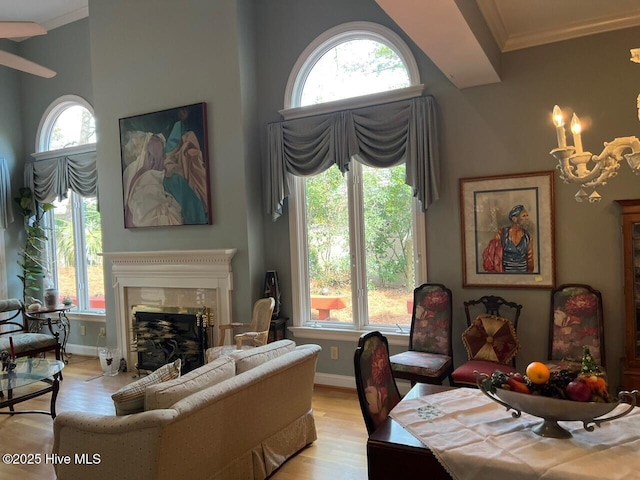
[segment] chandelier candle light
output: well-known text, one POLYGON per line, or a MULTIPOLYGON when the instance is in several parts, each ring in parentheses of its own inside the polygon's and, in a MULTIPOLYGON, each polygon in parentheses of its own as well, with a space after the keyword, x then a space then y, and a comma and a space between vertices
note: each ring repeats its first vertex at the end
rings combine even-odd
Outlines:
MULTIPOLYGON (((595 188, 601 185, 606 185, 608 179, 616 176, 622 160, 626 160, 635 175, 640 173, 640 141, 635 136, 615 138, 612 142, 605 142, 603 151, 598 155, 583 151, 581 134, 582 128, 578 116, 574 113, 572 117, 570 126, 573 137, 574 146, 567 146, 564 117, 561 109, 556 105, 553 109, 552 116, 556 130, 558 146, 550 152, 558 161, 559 176, 566 183, 576 183, 581 186, 575 197, 576 201, 581 202, 587 197, 590 203, 600 202, 601 198, 595 188), (594 188, 589 196, 583 188, 594 188), (630 153, 622 153, 629 149, 630 153), (591 169, 587 168, 591 161, 591 169)), ((640 63, 640 49, 631 49, 631 62, 640 63)), ((640 119, 640 94, 637 99, 638 113, 640 119)))

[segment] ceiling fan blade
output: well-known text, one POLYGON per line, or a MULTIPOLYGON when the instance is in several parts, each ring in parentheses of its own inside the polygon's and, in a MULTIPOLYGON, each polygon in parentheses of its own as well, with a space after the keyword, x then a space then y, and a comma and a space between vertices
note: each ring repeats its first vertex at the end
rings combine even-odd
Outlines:
POLYGON ((11 38, 28 37, 45 34, 48 32, 39 24, 34 22, 2 21, 0 21, 0 38, 11 38))
POLYGON ((56 72, 38 64, 13 54, 0 50, 0 65, 4 65, 8 67, 45 78, 51 78, 55 76, 56 72))

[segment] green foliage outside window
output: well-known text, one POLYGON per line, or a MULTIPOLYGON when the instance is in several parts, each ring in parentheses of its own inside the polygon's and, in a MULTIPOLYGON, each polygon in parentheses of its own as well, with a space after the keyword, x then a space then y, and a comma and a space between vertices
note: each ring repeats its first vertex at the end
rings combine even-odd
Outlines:
MULTIPOLYGON (((366 230, 367 277, 371 288, 394 287, 412 285, 413 279, 411 189, 405 183, 405 169, 402 165, 389 169, 364 168, 363 180, 364 222, 366 230)), ((347 186, 344 178, 337 168, 333 167, 319 175, 306 180, 306 190, 309 261, 310 277, 320 286, 346 287, 350 281, 350 261, 348 231, 347 186)))

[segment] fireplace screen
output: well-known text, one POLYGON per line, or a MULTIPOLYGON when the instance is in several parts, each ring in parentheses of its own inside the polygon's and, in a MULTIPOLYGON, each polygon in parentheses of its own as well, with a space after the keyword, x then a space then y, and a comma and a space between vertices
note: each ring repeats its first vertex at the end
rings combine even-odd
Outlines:
POLYGON ((182 374, 186 373, 204 364, 204 353, 207 347, 207 330, 209 322, 209 308, 162 307, 137 305, 133 307, 133 334, 134 346, 138 359, 137 370, 148 370, 152 371, 179 358, 182 362, 182 374))

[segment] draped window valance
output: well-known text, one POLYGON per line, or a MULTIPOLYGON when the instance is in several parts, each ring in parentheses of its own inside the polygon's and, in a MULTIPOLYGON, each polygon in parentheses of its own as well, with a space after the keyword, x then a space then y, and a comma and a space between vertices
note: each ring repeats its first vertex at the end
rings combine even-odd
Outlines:
POLYGON ((281 215, 284 200, 290 193, 286 174, 298 176, 309 176, 321 173, 336 164, 342 173, 348 171, 350 161, 355 160, 372 167, 387 168, 406 162, 406 184, 412 187, 414 196, 420 201, 423 211, 439 196, 439 168, 435 106, 433 96, 422 96, 412 99, 273 123, 268 126, 267 210, 274 221, 281 215))
POLYGON ((59 153, 53 152, 48 152, 41 154, 36 154, 36 159, 25 164, 25 186, 31 189, 34 193, 34 198, 40 203, 51 202, 57 199, 63 199, 67 197, 68 189, 85 197, 97 197, 97 170, 95 144, 75 151, 69 149, 59 153))
POLYGON ((9 224, 13 222, 14 218, 13 216, 10 180, 9 174, 5 159, 0 157, 0 229, 4 229, 8 227, 9 224))

